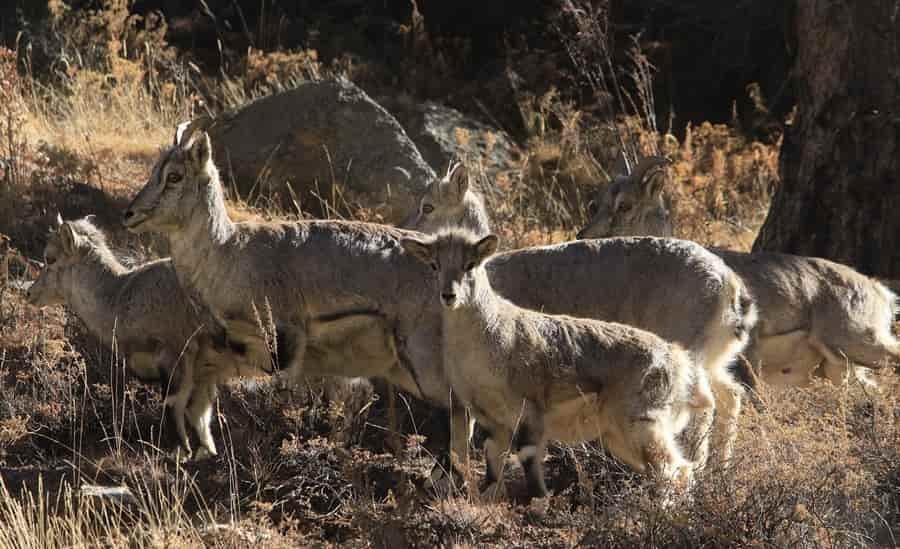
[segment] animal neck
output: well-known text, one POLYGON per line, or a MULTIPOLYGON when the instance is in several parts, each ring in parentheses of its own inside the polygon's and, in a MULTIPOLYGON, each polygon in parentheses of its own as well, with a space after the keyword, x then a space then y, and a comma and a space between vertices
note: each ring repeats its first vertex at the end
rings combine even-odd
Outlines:
POLYGON ((484 265, 478 267, 473 275, 473 286, 468 301, 455 309, 444 309, 445 329, 446 333, 460 333, 460 330, 474 330, 481 334, 490 333, 498 329, 501 312, 508 304, 505 300, 492 290, 484 265))
POLYGON ((463 212, 464 220, 463 225, 471 230, 479 237, 483 237, 490 234, 490 221, 482 199, 480 195, 470 190, 466 194, 463 202, 464 214, 463 212))
POLYGON ((100 257, 91 257, 88 261, 82 262, 68 271, 63 282, 63 290, 68 306, 88 327, 100 339, 107 342, 111 340, 116 320, 117 309, 115 305, 116 297, 128 270, 116 261, 100 257))
POLYGON ((223 245, 231 238, 236 228, 228 214, 223 193, 217 172, 214 171, 208 175, 209 181, 201 185, 201 197, 193 211, 185 229, 169 236, 169 240, 173 261, 179 273, 190 273, 194 266, 203 264, 202 258, 209 255, 215 248, 223 245))
POLYGON ((666 205, 662 195, 655 198, 656 202, 653 208, 645 212, 640 220, 641 230, 635 232, 635 234, 648 236, 673 237, 673 229, 670 212, 666 205))

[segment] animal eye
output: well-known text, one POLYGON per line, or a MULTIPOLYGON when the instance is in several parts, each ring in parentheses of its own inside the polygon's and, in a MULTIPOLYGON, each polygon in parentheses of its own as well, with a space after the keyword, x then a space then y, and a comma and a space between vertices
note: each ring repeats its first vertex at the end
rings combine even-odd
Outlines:
POLYGON ((422 206, 422 212, 427 215, 428 214, 432 213, 434 210, 434 206, 430 204, 426 204, 422 206))
POLYGON ((436 271, 438 270, 438 264, 435 262, 433 262, 430 264, 433 270, 436 271))
POLYGON ((469 272, 475 268, 475 262, 470 262, 465 265, 465 271, 469 272))
POLYGON ((167 183, 177 183, 181 181, 182 179, 182 175, 177 173, 169 173, 166 178, 167 183))

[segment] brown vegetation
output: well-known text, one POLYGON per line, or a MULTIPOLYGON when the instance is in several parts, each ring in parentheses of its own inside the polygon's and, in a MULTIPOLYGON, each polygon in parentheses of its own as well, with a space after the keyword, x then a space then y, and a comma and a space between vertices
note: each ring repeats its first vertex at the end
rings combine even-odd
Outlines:
MULTIPOLYGON (((37 310, 26 305, 19 286, 33 275, 46 231, 59 209, 66 218, 95 213, 116 246, 141 258, 165 253, 154 239, 128 236, 116 226, 122 205, 144 182, 159 145, 170 142, 174 124, 198 109, 214 109, 289 85, 292 78, 318 78, 323 68, 312 50, 294 54, 250 52, 243 67, 220 79, 199 75, 140 23, 114 15, 119 26, 92 35, 98 24, 68 12, 51 34, 72 51, 94 51, 96 58, 73 56, 63 71, 30 73, 27 55, 16 72, 14 52, 0 51, 0 236, 8 235, 0 277, 0 524, 0 547, 127 546, 193 547, 203 544, 227 547, 382 546, 820 547, 892 546, 900 535, 900 378, 882 374, 880 391, 818 383, 807 389, 762 392, 768 412, 744 411, 733 466, 703 472, 690 499, 664 508, 645 484, 595 444, 551 448, 547 466, 550 501, 529 506, 482 503, 475 492, 438 497, 429 482, 428 415, 418 403, 398 400, 406 411, 400 447, 388 455, 384 402, 374 400, 351 425, 352 432, 335 432, 342 404, 326 401, 314 386, 292 392, 269 380, 229 386, 220 398, 214 434, 224 445, 220 459, 183 465, 172 459, 159 435, 162 401, 158 392, 127 378, 119 357, 102 348, 62 309, 37 310), (126 485, 133 496, 121 500, 87 495, 85 485, 126 485), (134 44, 119 38, 145 32, 134 44)), ((684 238, 748 249, 777 183, 777 147, 747 140, 730 126, 704 124, 688 129, 683 139, 647 129, 638 117, 620 117, 616 125, 597 123, 598 118, 551 91, 522 101, 517 106, 529 126, 525 158, 493 181, 477 178, 492 203, 503 242, 515 246, 567 239, 585 219, 585 200, 607 180, 622 133, 646 153, 657 148, 672 158, 670 194, 684 238)), ((519 469, 509 473, 512 493, 523 484, 519 469)), ((234 204, 247 215, 279 215, 234 204)), ((327 70, 354 71, 339 65, 327 70)))

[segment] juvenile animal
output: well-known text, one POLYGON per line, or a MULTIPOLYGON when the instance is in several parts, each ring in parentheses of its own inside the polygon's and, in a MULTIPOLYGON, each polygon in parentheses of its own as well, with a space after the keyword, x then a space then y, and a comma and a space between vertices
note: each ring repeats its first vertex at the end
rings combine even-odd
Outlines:
POLYGON ((490 223, 483 199, 479 193, 470 188, 469 173, 465 165, 458 163, 449 166, 444 178, 433 180, 426 188, 419 202, 417 211, 403 224, 404 227, 431 234, 446 226, 464 227, 479 235, 487 235, 490 231, 490 223))
MULTIPOLYGON (((759 306, 759 320, 746 352, 752 363, 760 365, 763 379, 773 385, 806 385, 817 369, 834 383, 843 383, 852 372, 862 381, 868 381, 866 368, 880 368, 887 363, 900 364, 900 343, 892 334, 891 327, 897 311, 897 297, 885 286, 845 265, 819 258, 765 252, 748 253, 712 248, 712 252, 719 256, 744 280, 759 306)), ((595 216, 579 233, 579 238, 596 238, 626 234, 672 235, 673 229, 672 217, 662 198, 664 174, 659 169, 665 162, 657 158, 644 158, 631 175, 620 173, 598 198, 595 216)))
MULTIPOLYGON (((256 318, 267 309, 275 325, 280 362, 311 375, 382 377, 419 396, 450 409, 453 428, 448 433, 468 433, 464 409, 455 404, 441 368, 441 309, 426 281, 431 270, 402 251, 400 238, 420 234, 366 223, 326 221, 287 223, 234 223, 227 215, 218 174, 209 153, 210 145, 206 134, 179 135, 174 146, 162 153, 148 181, 126 212, 124 222, 133 232, 157 230, 167 235, 177 276, 233 339, 246 345, 252 355, 268 360, 266 341, 259 341, 256 318), (313 357, 309 352, 312 342, 360 342, 353 346, 366 351, 338 359, 342 345, 324 343, 313 357)), ((741 284, 719 260, 691 243, 653 239, 625 239, 612 243, 580 242, 500 254, 486 266, 497 289, 522 307, 631 323, 685 345, 712 373, 720 362, 723 368, 742 347, 754 313, 741 284), (660 271, 669 277, 668 285, 660 283, 660 271), (547 289, 556 282, 566 288, 547 289)), ((716 432, 731 440, 742 389, 729 378, 712 375, 713 391, 723 402, 716 432)), ((464 455, 466 436, 452 436, 456 456, 464 455)), ((699 431, 694 449, 704 445, 699 431)))
POLYGON ((87 218, 65 222, 58 216, 55 231, 51 232, 45 250, 45 267, 34 284, 30 286, 27 296, 31 303, 38 306, 64 304, 80 318, 94 335, 107 345, 115 344, 132 372, 143 381, 156 380, 160 382, 183 446, 189 452, 190 445, 185 425, 185 416, 196 430, 203 450, 216 454, 209 428, 209 411, 189 401, 197 380, 226 367, 237 369, 245 367, 240 355, 228 349, 217 348, 201 326, 175 275, 171 262, 167 260, 152 261, 134 268, 127 268, 117 259, 108 246, 104 234, 87 218))
POLYGON ((407 252, 438 273, 435 290, 443 307, 443 369, 454 392, 472 411, 476 419, 490 434, 485 444, 488 486, 502 478, 503 453, 512 446, 524 468, 530 497, 546 496, 542 465, 548 438, 572 443, 600 438, 613 454, 639 472, 658 475, 669 482, 690 480, 693 465, 684 458, 674 439, 695 412, 708 412, 714 405, 705 371, 694 364, 683 350, 646 331, 621 324, 551 315, 516 306, 493 290, 484 262, 496 251, 498 240, 493 234, 480 238, 465 230, 452 229, 426 239, 406 238, 401 242, 407 252))
MULTIPOLYGON (((588 242, 574 242, 516 250, 496 255, 487 261, 486 268, 493 287, 501 295, 517 305, 544 312, 625 323, 654 333, 683 346, 707 371, 717 400, 718 412, 714 434, 720 457, 727 459, 731 453, 743 392, 734 377, 753 389, 756 378, 745 362, 734 361, 745 345, 755 321, 755 307, 742 281, 720 259, 695 243, 671 239, 623 238, 588 242)), ((465 192, 427 193, 421 201, 415 228, 432 233, 444 226, 465 228, 482 237, 489 233, 489 216, 483 200, 474 189, 465 186, 465 192)), ((689 453, 701 466, 706 460, 706 438, 700 422, 688 428, 689 453)), ((464 179, 458 167, 436 185, 459 189, 464 179)), ((646 173, 649 166, 639 168, 646 173)))

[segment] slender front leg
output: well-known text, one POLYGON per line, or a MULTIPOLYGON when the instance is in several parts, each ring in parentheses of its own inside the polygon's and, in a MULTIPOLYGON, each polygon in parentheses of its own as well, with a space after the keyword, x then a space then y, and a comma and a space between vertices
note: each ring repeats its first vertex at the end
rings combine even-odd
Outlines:
POLYGON ((451 410, 446 413, 442 411, 438 413, 440 420, 434 430, 435 434, 433 447, 436 455, 436 462, 431 473, 431 480, 439 492, 444 492, 449 494, 452 489, 461 488, 465 483, 469 462, 469 443, 472 434, 473 422, 468 416, 467 411, 461 403, 453 402, 451 406, 451 410))
POLYGON ((490 501, 496 501, 501 497, 503 489, 503 474, 505 462, 512 438, 512 432, 506 429, 498 428, 491 432, 489 438, 485 441, 484 450, 486 461, 486 472, 482 494, 483 498, 490 501))
POLYGON ((462 478, 467 478, 469 471, 469 445, 473 430, 474 420, 470 419, 466 409, 460 404, 455 404, 451 407, 450 444, 450 451, 451 463, 455 472, 462 476, 462 478))
POLYGON ((196 384, 191 396, 191 402, 186 414, 199 438, 200 446, 195 457, 198 460, 217 455, 217 450, 211 432, 211 425, 212 413, 217 391, 215 383, 208 381, 204 381, 196 384))

